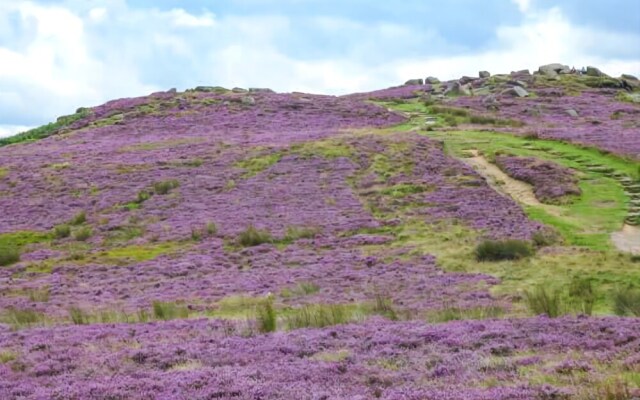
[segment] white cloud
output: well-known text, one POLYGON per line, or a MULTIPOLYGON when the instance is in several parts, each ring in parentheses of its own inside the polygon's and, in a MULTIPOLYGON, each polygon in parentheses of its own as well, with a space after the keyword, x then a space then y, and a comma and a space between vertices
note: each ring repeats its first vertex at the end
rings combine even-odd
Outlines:
POLYGON ((190 28, 203 27, 211 27, 215 25, 214 15, 206 11, 202 16, 196 16, 191 14, 187 12, 183 9, 173 9, 166 13, 169 18, 174 26, 179 27, 186 27, 190 28))
POLYGON ((18 133, 26 131, 32 128, 33 127, 14 125, 0 125, 0 138, 12 136, 18 133))
POLYGON ((512 2, 516 4, 521 12, 523 13, 527 13, 530 9, 531 5, 531 0, 512 0, 512 2))
MULTIPOLYGON (((314 59, 307 59, 281 45, 296 36, 301 22, 279 15, 217 17, 206 11, 196 15, 178 8, 169 11, 130 8, 124 0, 97 1, 75 13, 69 7, 40 5, 24 0, 9 3, 0 1, 0 22, 11 13, 17 13, 19 20, 31 33, 20 47, 0 47, 0 124, 5 124, 2 132, 8 132, 6 125, 26 125, 52 121, 59 115, 72 113, 77 107, 96 105, 111 99, 145 94, 172 87, 183 89, 199 85, 250 86, 271 87, 276 90, 340 94, 377 89, 399 84, 410 78, 432 75, 447 79, 476 74, 480 69, 498 73, 527 68, 535 69, 541 64, 556 62, 573 64, 578 68, 584 65, 595 65, 611 75, 626 73, 640 75, 639 34, 617 33, 574 25, 558 9, 542 10, 534 8, 530 0, 514 0, 525 16, 519 26, 496 26, 493 42, 479 50, 462 53, 456 47, 457 56, 439 56, 438 49, 452 50, 453 46, 435 30, 382 22, 367 24, 345 18, 311 17, 302 21, 322 37, 336 38, 336 34, 352 39, 339 55, 327 56, 320 41, 313 53, 314 59), (425 43, 425 56, 407 56, 402 45, 425 43), (384 61, 371 62, 368 55, 386 53, 384 61)), ((0 23, 0 39, 4 32, 0 23)))

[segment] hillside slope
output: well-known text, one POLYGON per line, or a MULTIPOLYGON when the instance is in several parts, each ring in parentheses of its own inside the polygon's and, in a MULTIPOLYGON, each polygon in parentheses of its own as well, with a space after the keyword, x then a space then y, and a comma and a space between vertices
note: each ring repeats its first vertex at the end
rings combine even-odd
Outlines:
POLYGON ((207 88, 118 100, 65 117, 52 124, 0 143, 0 394, 0 398, 121 399, 557 399, 630 398, 640 395, 640 228, 640 109, 636 82, 589 76, 520 73, 399 87, 341 97, 207 88))

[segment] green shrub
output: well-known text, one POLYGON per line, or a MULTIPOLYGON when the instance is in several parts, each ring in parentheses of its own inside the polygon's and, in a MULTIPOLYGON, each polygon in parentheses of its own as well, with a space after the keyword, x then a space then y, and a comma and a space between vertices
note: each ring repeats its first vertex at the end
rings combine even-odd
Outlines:
POLYGON ((168 193, 173 189, 179 187, 179 182, 176 180, 166 180, 168 181, 163 181, 154 183, 153 186, 155 193, 159 195, 164 195, 168 193))
POLYGON ((535 315, 545 314, 550 317, 553 318, 560 316, 563 312, 561 294, 559 290, 548 290, 544 285, 540 285, 531 291, 526 291, 524 292, 526 303, 530 311, 535 315))
POLYGON ((466 309, 467 308, 451 307, 447 307, 430 314, 427 319, 432 323, 442 323, 457 320, 477 320, 498 318, 504 315, 505 311, 502 307, 494 306, 487 306, 485 307, 478 307, 466 309))
POLYGON ((206 231, 209 236, 213 236, 217 234, 218 230, 217 225, 213 222, 209 222, 206 226, 206 231))
POLYGON ((259 230, 252 225, 250 225, 245 231, 241 232, 238 238, 238 242, 240 246, 246 247, 250 247, 259 245, 265 243, 271 243, 273 240, 271 235, 268 231, 264 230, 259 230))
POLYGON ((614 313, 620 316, 631 315, 640 317, 640 289, 628 287, 624 288, 618 288, 613 292, 614 313))
POLYGON ((273 305, 273 300, 269 298, 261 304, 258 305, 257 310, 257 318, 258 330, 262 333, 274 332, 277 327, 277 316, 276 311, 273 305))
POLYGON ((86 222, 86 213, 85 211, 81 211, 75 215, 70 221, 69 224, 74 225, 80 225, 86 222))
POLYGON ((0 245, 0 266, 6 266, 18 262, 20 259, 20 251, 18 246, 6 244, 2 244, 4 245, 0 245))
POLYGON ((92 231, 90 227, 85 226, 75 231, 73 235, 75 240, 80 241, 85 241, 89 239, 92 235, 92 231))
POLYGON ((476 261, 490 261, 515 260, 531 256, 533 252, 528 242, 517 240, 508 240, 502 241, 486 240, 478 245, 475 250, 476 261))
POLYGON ((61 224, 63 225, 58 225, 54 227, 53 232, 55 238, 57 239, 61 239, 66 238, 70 236, 71 232, 70 226, 65 224, 61 224))

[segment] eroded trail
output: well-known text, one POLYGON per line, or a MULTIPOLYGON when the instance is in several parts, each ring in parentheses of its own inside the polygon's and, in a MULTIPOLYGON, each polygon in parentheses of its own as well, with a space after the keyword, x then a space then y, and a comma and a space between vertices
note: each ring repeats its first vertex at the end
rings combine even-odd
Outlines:
POLYGON ((612 233, 611 239, 617 248, 622 251, 640 255, 640 227, 633 226, 624 224, 622 231, 612 233))
MULTIPOLYGON (((489 185, 499 192, 509 196, 521 204, 538 207, 543 209, 550 214, 557 216, 563 216, 563 211, 561 207, 541 203, 535 196, 532 186, 524 182, 512 178, 505 173, 498 167, 490 162, 476 150, 469 150, 472 156, 463 160, 470 165, 480 174, 486 179, 489 185)), ((640 254, 640 228, 625 224, 621 230, 611 234, 611 240, 618 250, 634 254, 640 254)))

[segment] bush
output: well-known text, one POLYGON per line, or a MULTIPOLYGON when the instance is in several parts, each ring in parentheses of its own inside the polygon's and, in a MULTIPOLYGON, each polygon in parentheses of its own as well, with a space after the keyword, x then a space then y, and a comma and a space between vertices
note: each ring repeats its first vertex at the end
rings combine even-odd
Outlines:
POLYGON ((10 324, 17 328, 37 324, 42 324, 45 320, 45 316, 41 313, 34 310, 29 309, 25 309, 9 308, 3 315, 1 320, 10 324))
POLYGON ((262 333, 274 332, 277 327, 277 318, 276 311, 273 305, 273 300, 269 298, 257 307, 257 316, 258 330, 262 333))
POLYGON ((164 195, 168 193, 173 189, 179 187, 179 182, 176 180, 166 180, 168 181, 163 181, 154 183, 153 187, 156 194, 160 195, 164 195))
POLYGON ((476 261, 490 261, 515 260, 530 256, 534 253, 533 252, 528 242, 517 240, 496 241, 492 240, 488 240, 481 243, 476 247, 475 251, 476 261))
POLYGON ((83 227, 74 232, 74 239, 78 241, 85 241, 89 239, 92 235, 92 231, 90 227, 83 227))
POLYGON ((245 231, 241 232, 238 238, 238 242, 241 246, 246 247, 250 247, 259 245, 265 243, 271 243, 273 240, 270 233, 265 230, 259 230, 252 225, 250 225, 245 231))
POLYGON ((85 211, 81 211, 78 213, 71 219, 69 223, 72 225, 80 225, 86 222, 86 213, 85 211))
POLYGON ((62 225, 58 225, 54 227, 53 232, 55 238, 57 239, 61 239, 69 237, 71 233, 71 230, 69 225, 64 224, 62 225))
POLYGON ((20 252, 18 247, 14 245, 0 245, 0 266, 6 266, 18 262, 20 259, 20 252))
POLYGON ((151 196, 151 195, 147 190, 143 190, 139 192, 138 192, 137 196, 134 202, 134 204, 135 204, 139 205, 148 200, 151 196))
POLYGON ((624 288, 619 288, 615 290, 613 294, 614 310, 615 314, 620 316, 631 315, 638 317, 640 317, 640 289, 628 287, 624 288))
POLYGON ((312 228, 289 226, 285 235, 284 240, 288 242, 292 242, 299 239, 313 239, 318 233, 318 229, 312 228))
POLYGON ((545 314, 552 318, 559 317, 562 313, 561 306, 562 302, 561 298, 560 291, 556 290, 548 292, 544 285, 540 285, 531 291, 525 291, 525 299, 528 307, 531 312, 536 315, 545 314))

